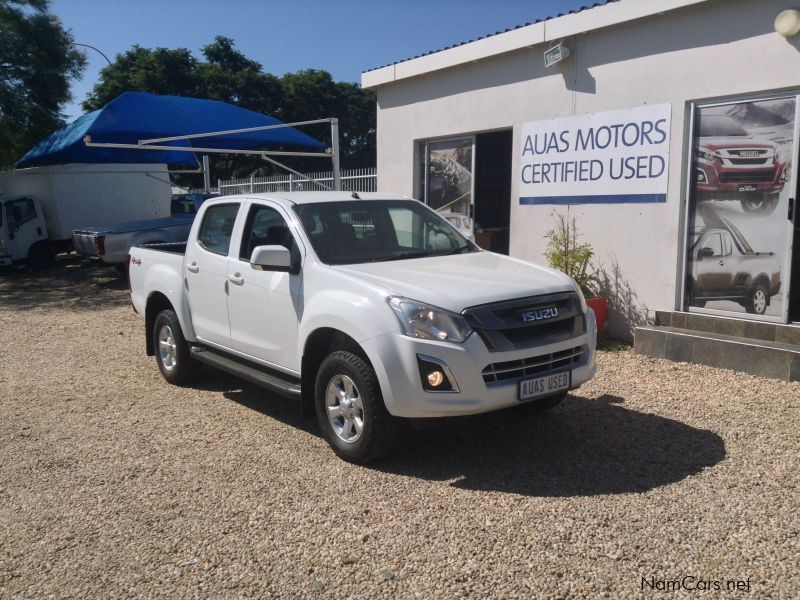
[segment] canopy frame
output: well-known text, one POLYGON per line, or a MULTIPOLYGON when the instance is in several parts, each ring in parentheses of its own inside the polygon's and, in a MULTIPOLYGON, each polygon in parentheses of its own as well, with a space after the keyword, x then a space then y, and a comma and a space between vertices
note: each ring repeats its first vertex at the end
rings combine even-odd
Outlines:
MULTIPOLYGON (((326 158, 332 160, 333 180, 333 190, 341 190, 341 177, 339 143, 339 129, 338 118, 324 118, 290 123, 284 123, 232 130, 216 131, 159 138, 141 139, 135 144, 100 142, 92 142, 91 135, 86 135, 83 140, 85 147, 188 152, 198 154, 237 154, 258 156, 267 161, 326 189, 331 187, 305 175, 270 157, 277 156, 290 156, 326 158), (180 147, 160 144, 176 141, 187 141, 195 139, 254 132, 290 127, 296 127, 329 122, 331 129, 331 148, 322 152, 271 151, 205 147, 180 147)), ((202 171, 205 175, 206 187, 209 188, 210 174, 207 167, 208 161, 204 159, 202 171)))

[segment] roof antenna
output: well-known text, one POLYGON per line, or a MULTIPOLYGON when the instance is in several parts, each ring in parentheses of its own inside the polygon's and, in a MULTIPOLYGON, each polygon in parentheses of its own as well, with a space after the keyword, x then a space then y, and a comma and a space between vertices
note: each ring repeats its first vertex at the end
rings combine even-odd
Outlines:
POLYGON ((357 192, 352 192, 351 196, 353 199, 360 200, 360 197, 357 192))

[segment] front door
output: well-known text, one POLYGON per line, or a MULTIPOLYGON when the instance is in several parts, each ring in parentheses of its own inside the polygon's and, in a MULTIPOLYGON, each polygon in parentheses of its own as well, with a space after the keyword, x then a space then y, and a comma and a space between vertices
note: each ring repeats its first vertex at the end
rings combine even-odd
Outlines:
POLYGON ((252 267, 249 261, 254 248, 263 245, 282 245, 292 252, 294 260, 299 260, 300 247, 292 234, 285 217, 277 206, 266 203, 252 203, 248 211, 238 252, 231 252, 228 261, 230 333, 233 349, 284 370, 299 372, 298 326, 302 295, 301 276, 288 273, 262 270, 252 267))
POLYGON ((22 198, 5 202, 5 213, 6 229, 8 233, 8 250, 13 260, 20 260, 28 257, 29 250, 34 243, 47 237, 42 216, 35 202, 30 198, 22 198))
POLYGON ((200 340, 230 348, 230 327, 228 313, 227 290, 227 263, 231 245, 231 240, 240 204, 236 203, 214 205, 208 208, 203 215, 203 221, 198 231, 196 243, 188 243, 185 259, 185 279, 194 328, 197 336, 200 340))

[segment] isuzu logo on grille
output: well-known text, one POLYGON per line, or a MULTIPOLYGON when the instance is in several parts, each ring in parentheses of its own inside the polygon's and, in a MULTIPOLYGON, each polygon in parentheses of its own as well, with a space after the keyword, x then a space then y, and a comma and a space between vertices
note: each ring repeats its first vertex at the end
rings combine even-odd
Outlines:
POLYGON ((547 307, 545 308, 528 310, 521 312, 521 317, 523 322, 532 322, 550 319, 558 316, 558 312, 556 307, 547 307))

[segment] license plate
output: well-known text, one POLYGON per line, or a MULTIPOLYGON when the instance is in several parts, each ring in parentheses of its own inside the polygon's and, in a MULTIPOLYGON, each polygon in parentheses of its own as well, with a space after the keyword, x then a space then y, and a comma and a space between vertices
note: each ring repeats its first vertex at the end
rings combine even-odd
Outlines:
POLYGON ((760 156, 760 153, 757 151, 741 151, 739 154, 740 157, 745 158, 756 158, 760 156))
POLYGON ((519 385, 519 400, 527 400, 535 398, 549 396, 569 389, 571 382, 571 370, 561 372, 521 381, 519 385))
POLYGON ((758 190, 757 185, 753 184, 744 184, 738 186, 738 191, 741 192, 754 192, 758 190))

